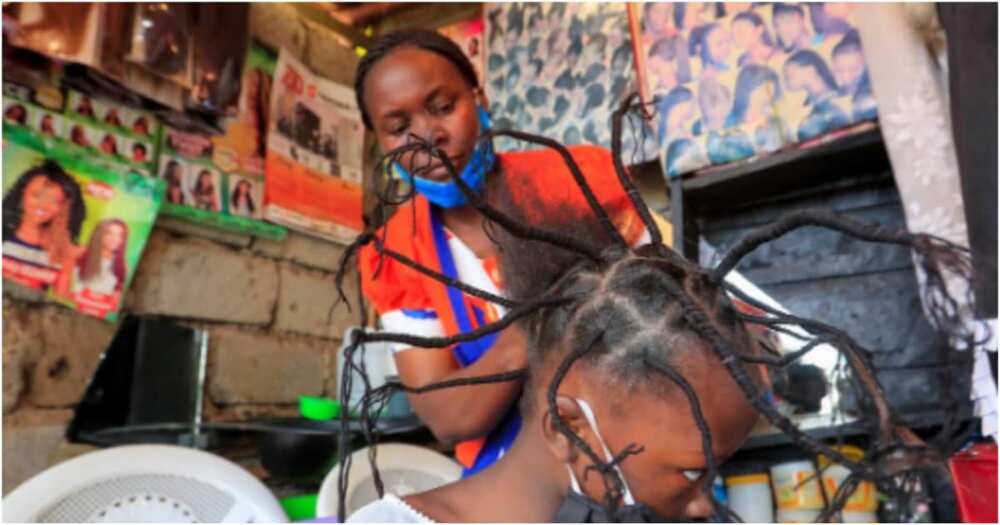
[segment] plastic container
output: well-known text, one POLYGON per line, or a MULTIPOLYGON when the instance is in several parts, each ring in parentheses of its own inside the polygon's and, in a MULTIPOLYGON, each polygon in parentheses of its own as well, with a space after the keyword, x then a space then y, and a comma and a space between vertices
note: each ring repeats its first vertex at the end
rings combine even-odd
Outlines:
POLYGON ((769 523, 774 521, 774 513, 768 476, 766 473, 754 473, 727 477, 725 478, 730 509, 737 513, 744 522, 759 522, 769 523))
POLYGON ((305 418, 318 421, 328 421, 340 416, 341 406, 339 402, 323 397, 303 396, 299 396, 299 406, 300 414, 305 418))
POLYGON ((316 518, 317 498, 317 494, 308 494, 304 495, 294 496, 283 498, 280 502, 288 517, 291 522, 309 520, 316 518))
POLYGON ((777 512, 777 523, 814 523, 820 514, 820 510, 799 510, 779 509, 777 512))
POLYGON ((802 460, 778 464, 771 467, 771 482, 778 510, 822 510, 824 503, 823 497, 817 474, 812 462, 808 460, 802 460))
MULTIPOLYGON (((848 499, 843 508, 844 513, 871 513, 877 510, 878 504, 876 490, 872 482, 862 481, 848 499)), ((837 464, 831 464, 830 459, 822 455, 817 458, 821 470, 824 487, 829 498, 833 497, 841 483, 850 475, 850 471, 844 466, 837 464)), ((845 455, 849 460, 860 461, 865 453, 859 448, 848 445, 830 447, 845 455)))

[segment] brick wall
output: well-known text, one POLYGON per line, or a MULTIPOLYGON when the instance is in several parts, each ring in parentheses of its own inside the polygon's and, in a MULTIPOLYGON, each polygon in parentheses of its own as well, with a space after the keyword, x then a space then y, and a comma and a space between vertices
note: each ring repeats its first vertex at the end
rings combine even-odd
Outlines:
MULTIPOLYGON (((209 330, 210 342, 204 413, 207 420, 227 420, 296 414, 298 395, 336 395, 336 356, 344 330, 357 317, 342 304, 334 308, 336 297, 333 274, 344 247, 291 232, 281 243, 228 233, 161 217, 148 243, 125 303, 125 312, 160 315, 176 319, 180 323, 209 330)), ((97 365, 98 359, 116 331, 116 324, 90 318, 45 301, 41 296, 5 282, 3 296, 3 495, 48 466, 60 452, 64 430, 97 365)), ((331 30, 300 17, 294 7, 286 4, 253 4, 251 11, 251 30, 256 38, 273 48, 285 47, 321 75, 351 86, 358 58, 331 30)), ((348 296, 355 297, 353 278, 348 296)))

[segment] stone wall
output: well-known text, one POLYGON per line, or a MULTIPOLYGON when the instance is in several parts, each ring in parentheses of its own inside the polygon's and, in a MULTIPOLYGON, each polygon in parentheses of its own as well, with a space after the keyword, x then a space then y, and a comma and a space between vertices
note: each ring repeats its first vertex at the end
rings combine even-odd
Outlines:
MULTIPOLYGON (((125 303, 125 312, 164 316, 189 326, 208 329, 210 341, 204 412, 207 420, 231 420, 296 414, 298 395, 323 395, 336 397, 336 356, 342 334, 358 313, 348 314, 346 304, 335 305, 334 271, 344 247, 292 232, 281 243, 225 232, 161 217, 149 240, 125 303)), ((48 303, 39 295, 5 282, 3 296, 3 495, 62 456, 63 433, 117 325, 75 313, 63 307, 48 303)), ((285 47, 318 73, 337 82, 351 85, 358 58, 351 48, 328 29, 304 18, 289 4, 254 4, 251 10, 251 30, 256 38, 272 48, 285 47)), ((355 279, 349 278, 348 297, 355 297, 355 279)))

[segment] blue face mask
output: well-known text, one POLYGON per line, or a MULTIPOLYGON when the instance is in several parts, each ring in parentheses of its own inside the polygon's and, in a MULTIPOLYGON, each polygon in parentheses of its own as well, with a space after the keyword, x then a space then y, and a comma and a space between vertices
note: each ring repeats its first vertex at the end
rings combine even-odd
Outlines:
MULTIPOLYGON (((412 175, 399 164, 394 162, 393 167, 398 175, 413 185, 415 190, 437 206, 444 208, 452 208, 468 204, 468 200, 454 179, 443 182, 434 181, 412 175)), ((486 174, 492 170, 496 159, 490 140, 476 144, 469 160, 458 175, 477 195, 481 195, 485 184, 486 174)), ((477 105, 480 134, 492 128, 488 113, 482 107, 477 105)))

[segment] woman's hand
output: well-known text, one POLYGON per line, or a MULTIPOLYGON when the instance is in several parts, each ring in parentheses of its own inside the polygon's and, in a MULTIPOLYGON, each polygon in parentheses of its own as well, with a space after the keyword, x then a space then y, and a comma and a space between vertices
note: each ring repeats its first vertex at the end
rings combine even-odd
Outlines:
MULTIPOLYGON (((461 387, 451 387, 419 394, 408 394, 409 401, 417 414, 441 442, 451 445, 457 442, 485 436, 497 425, 520 395, 524 380, 513 380, 504 382, 461 387)), ((437 348, 433 349, 413 348, 398 352, 395 358, 401 382, 409 387, 419 387, 438 382, 510 372, 525 368, 527 364, 526 342, 523 333, 514 325, 500 332, 494 344, 478 361, 462 369, 454 357, 451 348, 437 348)))

